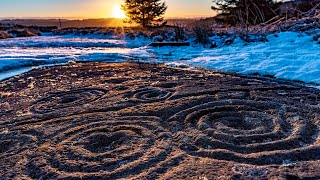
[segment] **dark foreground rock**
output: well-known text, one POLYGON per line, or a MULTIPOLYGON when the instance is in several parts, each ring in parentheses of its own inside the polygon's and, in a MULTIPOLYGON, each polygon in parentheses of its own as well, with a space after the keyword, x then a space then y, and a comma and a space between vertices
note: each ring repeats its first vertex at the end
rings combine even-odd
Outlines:
POLYGON ((151 65, 89 63, 52 67, 33 71, 0 83, 0 177, 6 179, 55 179, 59 178, 74 179, 244 179, 301 179, 305 178, 316 179, 320 177, 320 91, 287 82, 206 71, 192 71, 151 65))

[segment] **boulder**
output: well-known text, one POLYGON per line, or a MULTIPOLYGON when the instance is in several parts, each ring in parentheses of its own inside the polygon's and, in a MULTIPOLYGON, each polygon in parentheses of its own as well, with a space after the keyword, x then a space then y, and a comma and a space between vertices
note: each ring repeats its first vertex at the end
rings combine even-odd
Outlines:
POLYGON ((154 38, 155 43, 156 42, 163 42, 164 41, 164 37, 160 35, 156 36, 154 38))

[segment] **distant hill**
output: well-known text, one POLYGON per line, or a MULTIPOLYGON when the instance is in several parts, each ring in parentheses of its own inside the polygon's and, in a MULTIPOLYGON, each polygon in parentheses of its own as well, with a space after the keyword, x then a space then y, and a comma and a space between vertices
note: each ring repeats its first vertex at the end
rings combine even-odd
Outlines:
POLYGON ((64 28, 67 27, 108 27, 123 26, 124 24, 122 20, 121 19, 107 18, 105 19, 86 19, 80 20, 54 19, 8 19, 0 20, 0 23, 7 24, 16 24, 26 26, 55 26, 64 28))
MULTIPOLYGON (((0 20, 0 23, 5 24, 13 24, 27 26, 56 26, 61 28, 74 27, 111 27, 126 26, 130 26, 130 24, 125 24, 122 19, 106 18, 103 18, 99 19, 85 19, 81 20, 55 19, 6 19, 0 20)), ((198 18, 192 18, 188 19, 178 18, 173 18, 171 19, 166 19, 168 25, 184 24, 188 24, 196 21, 200 19, 198 18)))

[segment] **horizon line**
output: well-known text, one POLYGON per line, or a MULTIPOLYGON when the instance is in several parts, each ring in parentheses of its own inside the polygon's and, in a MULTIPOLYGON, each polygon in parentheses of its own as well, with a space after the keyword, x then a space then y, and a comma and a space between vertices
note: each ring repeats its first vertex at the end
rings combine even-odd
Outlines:
MULTIPOLYGON (((0 17, 0 20, 20 20, 26 19, 31 20, 48 20, 53 19, 74 20, 82 20, 99 19, 116 19, 118 18, 110 17, 0 17)), ((214 17, 212 14, 212 16, 206 15, 208 16, 199 16, 181 17, 166 17, 163 19, 199 19, 203 18, 214 17)))

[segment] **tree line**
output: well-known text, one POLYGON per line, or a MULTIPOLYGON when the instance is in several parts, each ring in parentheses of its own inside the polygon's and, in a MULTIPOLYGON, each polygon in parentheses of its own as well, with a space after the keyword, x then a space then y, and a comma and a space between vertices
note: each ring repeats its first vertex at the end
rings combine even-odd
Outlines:
POLYGON ((299 16, 299 14, 308 11, 317 5, 320 1, 318 0, 294 0, 287 2, 282 1, 266 0, 213 0, 213 5, 211 8, 219 13, 223 18, 224 23, 235 24, 242 24, 253 25, 263 23, 268 21, 275 17, 280 16, 299 16))
MULTIPOLYGON (((212 10, 216 11, 221 16, 223 16, 222 23, 235 24, 241 24, 252 25, 266 22, 274 17, 283 15, 280 8, 282 3, 277 2, 273 0, 213 0, 212 10)), ((127 22, 131 22, 139 24, 144 27, 159 26, 163 23, 164 16, 167 9, 166 3, 162 0, 124 0, 122 8, 126 13, 128 20, 127 22)), ((314 7, 316 2, 319 2, 319 0, 293 0, 300 3, 295 7, 293 7, 297 9, 293 13, 305 12, 314 7)))

